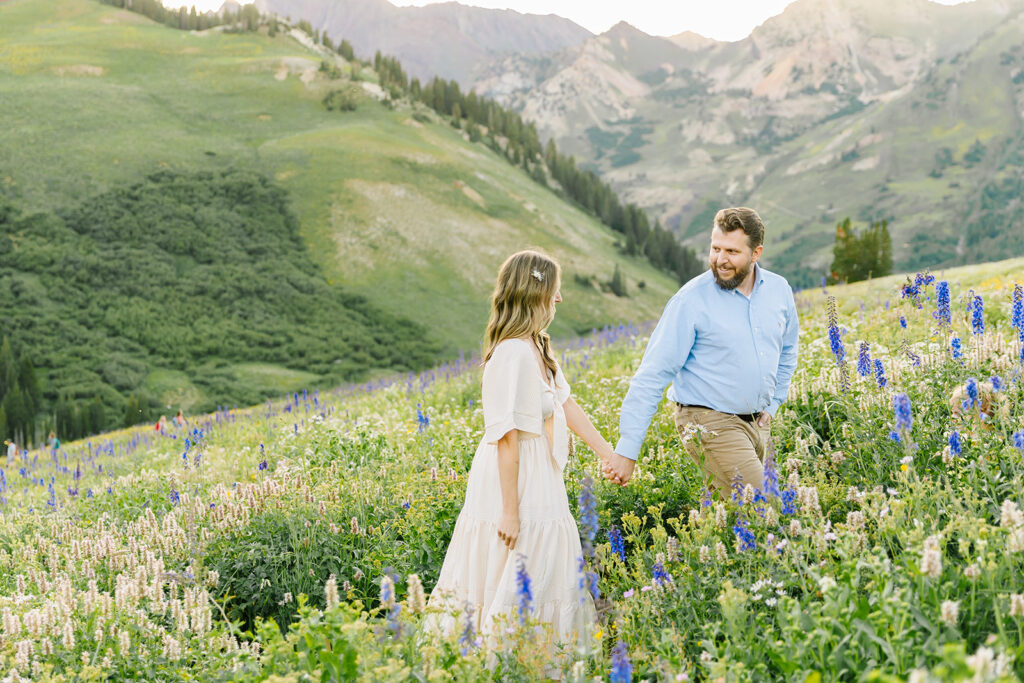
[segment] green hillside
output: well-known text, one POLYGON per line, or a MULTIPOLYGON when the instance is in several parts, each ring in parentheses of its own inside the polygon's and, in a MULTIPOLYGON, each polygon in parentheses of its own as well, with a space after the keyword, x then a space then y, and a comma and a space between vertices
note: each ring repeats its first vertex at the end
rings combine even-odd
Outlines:
MULTIPOLYGON (((25 217, 40 211, 66 222, 102 198, 127 192, 142 179, 167 171, 183 182, 253 173, 286 198, 283 210, 297 218, 296 230, 318 286, 342 297, 365 297, 369 317, 414 330, 434 360, 477 349, 487 313, 487 299, 497 266, 511 251, 535 245, 547 250, 563 263, 565 305, 552 332, 562 337, 606 324, 655 318, 676 284, 642 260, 621 256, 616 234, 542 187, 481 144, 471 144, 463 133, 408 103, 378 104, 368 83, 356 112, 327 112, 320 100, 337 85, 319 67, 324 57, 286 34, 175 31, 135 14, 85 0, 11 0, 0 7, 0 194, 25 217), (619 298, 599 285, 610 280, 616 264, 623 270, 629 296, 619 298)), ((142 386, 160 403, 206 406, 231 394, 210 386, 242 385, 265 394, 338 378, 300 353, 256 352, 237 337, 245 353, 207 347, 208 357, 178 363, 154 353, 130 355, 141 363, 142 386), (229 380, 210 380, 213 367, 229 380)), ((360 364, 361 376, 415 366, 422 360, 383 336, 373 343, 394 348, 360 364)), ((38 341, 3 315, 17 354, 32 355, 38 341)), ((167 222, 138 222, 135 249, 175 228, 167 222)), ((14 253, 0 275, 5 286, 33 271, 14 253)), ((53 399, 60 385, 53 366, 34 358, 43 375, 44 393, 53 399)), ((336 346, 341 357, 350 348, 344 334, 323 337, 324 326, 312 346, 336 346)), ((228 256, 215 238, 198 250, 213 263, 228 256)), ((294 349, 311 327, 296 308, 294 349)), ((131 346, 112 325, 102 332, 111 343, 131 346)), ((192 330, 174 340, 179 347, 197 343, 192 330)), ((187 282, 189 268, 178 268, 178 283, 187 282)), ((40 299, 56 297, 43 282, 40 299)), ((117 415, 116 400, 108 399, 108 413, 117 415)), ((45 222, 21 223, 20 231, 45 222)), ((115 387, 122 397, 133 386, 115 387)), ((332 55, 343 71, 351 67, 332 55)))

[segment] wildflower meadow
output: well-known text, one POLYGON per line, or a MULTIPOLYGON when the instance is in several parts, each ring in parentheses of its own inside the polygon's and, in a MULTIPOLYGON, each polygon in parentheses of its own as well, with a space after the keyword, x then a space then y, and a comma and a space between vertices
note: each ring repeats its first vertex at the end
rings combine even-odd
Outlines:
MULTIPOLYGON (((579 565, 580 589, 596 596, 600 622, 558 653, 532 614, 531 577, 520 571, 520 610, 499 643, 483 643, 469 613, 452 614, 460 628, 446 639, 432 627, 438 618, 426 605, 460 508, 471 459, 483 430, 479 361, 466 358, 421 374, 332 390, 303 392, 247 409, 225 408, 164 432, 141 427, 72 443, 54 451, 30 451, 0 468, 0 654, 3 680, 531 681, 557 674, 565 681, 980 681, 1015 680, 1024 674, 1024 385, 1024 291, 1018 282, 974 270, 799 292, 801 357, 788 400, 776 417, 764 481, 737 486, 731 496, 709 495, 698 469, 682 451, 681 439, 704 443, 716 434, 695 428, 679 435, 664 405, 653 422, 633 480, 623 488, 602 480, 596 457, 578 441, 565 474, 585 549, 579 565)), ((578 401, 605 435, 615 440, 621 402, 651 328, 622 326, 559 345, 561 362, 578 401)))

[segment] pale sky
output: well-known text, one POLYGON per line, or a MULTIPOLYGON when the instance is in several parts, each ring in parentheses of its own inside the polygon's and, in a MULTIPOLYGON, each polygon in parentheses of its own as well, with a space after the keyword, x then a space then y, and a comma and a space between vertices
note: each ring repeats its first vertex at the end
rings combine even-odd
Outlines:
MULTIPOLYGON (((569 19, 597 34, 605 31, 618 22, 624 20, 650 35, 670 36, 689 30, 717 40, 730 41, 742 39, 765 20, 782 12, 792 0, 631 0, 627 2, 611 2, 607 0, 461 0, 462 4, 499 9, 513 9, 522 13, 555 14, 569 19)), ((198 11, 218 10, 224 0, 163 0, 165 5, 194 4, 198 11)), ((445 0, 389 0, 394 4, 403 6, 432 4, 445 0)), ((958 4, 966 0, 932 0, 947 5, 958 4)))

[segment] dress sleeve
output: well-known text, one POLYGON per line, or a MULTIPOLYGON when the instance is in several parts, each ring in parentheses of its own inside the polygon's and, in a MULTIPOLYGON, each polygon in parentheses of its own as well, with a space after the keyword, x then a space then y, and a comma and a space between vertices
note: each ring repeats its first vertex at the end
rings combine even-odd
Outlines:
POLYGON ((482 386, 482 398, 485 426, 484 443, 496 443, 514 428, 538 436, 543 433, 540 376, 529 348, 524 343, 510 340, 500 344, 484 367, 482 386))
POLYGON ((571 389, 563 373, 560 365, 556 363, 555 386, 555 394, 558 405, 564 404, 571 394, 571 389))

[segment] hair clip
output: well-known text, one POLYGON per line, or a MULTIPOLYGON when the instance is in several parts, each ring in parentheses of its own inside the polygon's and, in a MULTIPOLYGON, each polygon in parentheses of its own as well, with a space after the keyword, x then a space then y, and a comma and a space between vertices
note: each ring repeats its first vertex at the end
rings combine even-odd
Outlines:
POLYGON ((543 282, 543 275, 539 270, 535 269, 532 272, 532 276, 539 282, 543 282))

